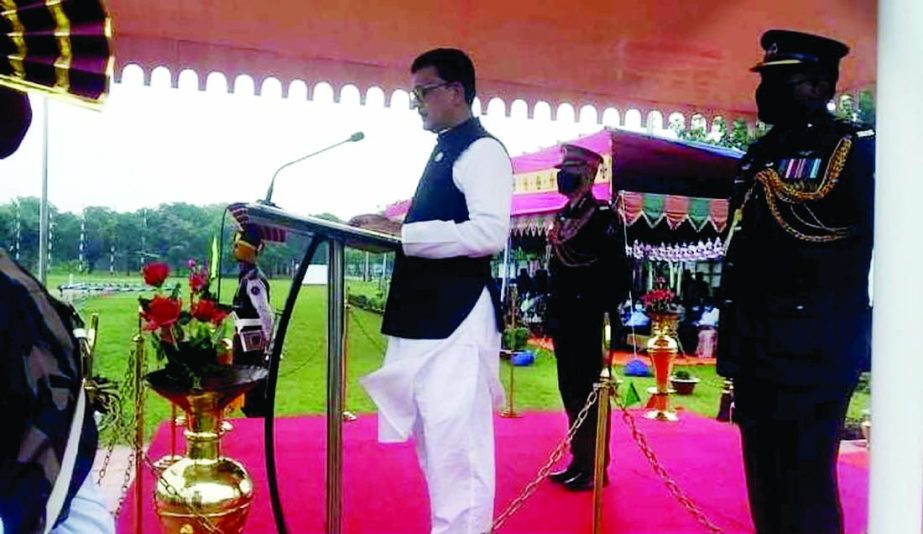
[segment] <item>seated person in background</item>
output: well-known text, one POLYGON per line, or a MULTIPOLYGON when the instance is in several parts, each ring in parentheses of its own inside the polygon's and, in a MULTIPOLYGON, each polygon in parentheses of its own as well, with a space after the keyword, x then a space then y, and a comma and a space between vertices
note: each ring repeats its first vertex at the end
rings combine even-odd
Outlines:
POLYGON ((716 328, 719 320, 720 310, 711 303, 709 303, 704 306, 704 310, 700 318, 697 323, 697 325, 700 329, 707 328, 716 328))
POLYGON ((713 358, 715 355, 715 351, 717 340, 717 326, 719 315, 719 309, 709 302, 705 306, 705 310, 697 324, 699 328, 698 337, 698 343, 696 351, 696 356, 702 358, 713 358))

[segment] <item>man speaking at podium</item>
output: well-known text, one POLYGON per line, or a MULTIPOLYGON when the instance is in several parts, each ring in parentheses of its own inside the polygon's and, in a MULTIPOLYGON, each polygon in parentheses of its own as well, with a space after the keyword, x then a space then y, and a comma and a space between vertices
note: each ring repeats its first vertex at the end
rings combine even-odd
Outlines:
POLYGON ((424 128, 437 134, 437 141, 402 226, 376 215, 356 216, 353 225, 400 235, 404 246, 397 253, 382 329, 389 342, 383 367, 360 380, 379 408, 379 439, 383 442, 402 442, 414 436, 419 460, 428 484, 433 534, 478 534, 490 530, 494 499, 495 477, 492 411, 504 399, 497 372, 501 328, 498 293, 490 268, 491 257, 504 248, 508 234, 513 183, 511 162, 503 145, 489 134, 472 114, 471 106, 475 96, 475 68, 466 54, 456 49, 434 49, 419 56, 412 64, 412 102, 422 119, 424 128))

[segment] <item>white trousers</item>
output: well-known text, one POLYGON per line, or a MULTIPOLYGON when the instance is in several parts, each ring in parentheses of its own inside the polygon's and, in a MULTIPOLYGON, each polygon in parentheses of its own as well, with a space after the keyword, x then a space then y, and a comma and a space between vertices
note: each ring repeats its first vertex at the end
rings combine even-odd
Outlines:
POLYGON ((113 516, 106 507, 92 472, 85 478, 85 480, 71 502, 67 519, 52 530, 51 534, 115 534, 115 526, 113 516))
MULTIPOLYGON (((86 478, 71 501, 68 516, 62 523, 52 530, 51 534, 115 534, 115 527, 113 515, 107 509, 92 472, 86 478)), ((5 530, 1 519, 0 522, 0 534, 4 534, 5 530)))
POLYGON ((396 442, 414 438, 420 464, 427 482, 431 508, 432 534, 480 534, 488 531, 492 521, 495 487, 495 459, 493 425, 493 408, 503 402, 502 387, 498 379, 500 338, 496 328, 491 301, 485 289, 473 311, 448 339, 440 340, 417 340, 390 337, 384 365, 381 369, 363 378, 361 382, 379 407, 379 439, 383 442, 396 442))

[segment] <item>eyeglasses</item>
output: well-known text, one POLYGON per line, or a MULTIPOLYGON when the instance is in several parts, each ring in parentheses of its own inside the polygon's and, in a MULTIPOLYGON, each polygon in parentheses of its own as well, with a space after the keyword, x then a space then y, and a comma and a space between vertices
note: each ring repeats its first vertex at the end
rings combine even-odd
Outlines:
POLYGON ((439 83, 415 87, 410 91, 411 101, 415 103, 421 103, 429 93, 438 88, 452 84, 453 82, 443 82, 439 83))

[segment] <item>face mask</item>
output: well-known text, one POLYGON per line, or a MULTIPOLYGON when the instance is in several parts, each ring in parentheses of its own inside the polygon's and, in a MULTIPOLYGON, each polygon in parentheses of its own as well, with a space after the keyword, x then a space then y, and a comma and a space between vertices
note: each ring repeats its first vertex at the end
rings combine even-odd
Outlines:
POLYGON ((567 195, 573 192, 579 188, 583 175, 579 173, 575 173, 571 171, 559 170, 557 174, 557 187, 560 194, 567 195))

